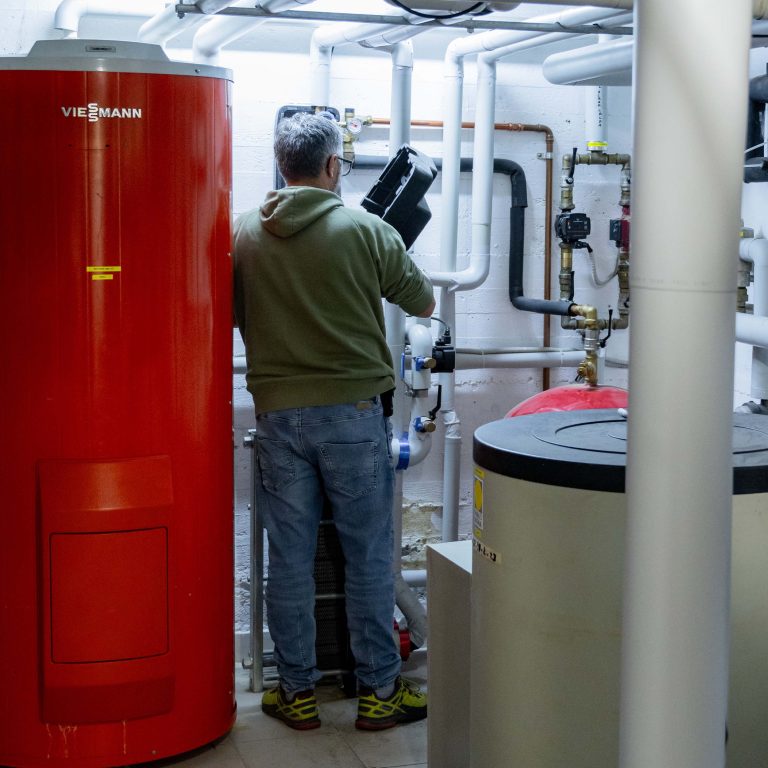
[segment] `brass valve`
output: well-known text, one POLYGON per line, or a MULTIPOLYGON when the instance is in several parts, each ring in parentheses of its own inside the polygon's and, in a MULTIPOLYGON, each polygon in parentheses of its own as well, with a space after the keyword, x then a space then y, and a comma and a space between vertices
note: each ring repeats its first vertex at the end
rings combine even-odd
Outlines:
POLYGON ((434 420, 429 418, 420 418, 415 419, 414 425, 415 431, 421 433, 433 433, 436 429, 436 424, 434 420))

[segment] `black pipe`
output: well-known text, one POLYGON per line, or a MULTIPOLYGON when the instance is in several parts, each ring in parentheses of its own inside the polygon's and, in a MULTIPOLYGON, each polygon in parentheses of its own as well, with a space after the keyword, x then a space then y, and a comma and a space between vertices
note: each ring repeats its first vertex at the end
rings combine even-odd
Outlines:
POLYGON ((764 130, 761 118, 768 102, 768 75, 763 75, 751 79, 749 83, 749 100, 747 126, 746 149, 744 172, 744 182, 768 182, 768 168, 766 168, 766 151, 762 144, 764 140, 764 130))
MULTIPOLYGON (((522 167, 514 161, 494 158, 492 171, 509 176, 511 186, 510 215, 509 272, 509 297, 514 307, 519 310, 546 314, 568 316, 573 302, 565 300, 551 300, 527 298, 523 294, 523 276, 524 214, 527 203, 526 178, 522 167)), ((385 166, 389 159, 376 156, 364 156, 358 155, 355 159, 355 168, 376 168, 385 166)), ((469 158, 460 158, 460 171, 471 171, 473 167, 473 160, 469 158)), ((440 171, 442 167, 442 159, 432 158, 440 171)))

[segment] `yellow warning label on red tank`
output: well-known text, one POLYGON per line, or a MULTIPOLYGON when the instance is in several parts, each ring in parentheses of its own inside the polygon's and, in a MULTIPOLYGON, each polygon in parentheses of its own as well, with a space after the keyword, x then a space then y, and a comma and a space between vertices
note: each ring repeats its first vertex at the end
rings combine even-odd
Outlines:
POLYGON ((92 274, 90 278, 94 281, 98 281, 113 280, 115 275, 111 274, 103 274, 92 274))
POLYGON ((473 546, 476 551, 491 562, 499 564, 501 561, 501 555, 476 538, 473 538, 473 546))
POLYGON ((475 467, 474 474, 473 497, 473 533, 476 538, 481 538, 483 529, 483 506, 484 484, 484 471, 475 467))
POLYGON ((87 266, 85 270, 89 273, 115 273, 121 271, 121 266, 87 266))

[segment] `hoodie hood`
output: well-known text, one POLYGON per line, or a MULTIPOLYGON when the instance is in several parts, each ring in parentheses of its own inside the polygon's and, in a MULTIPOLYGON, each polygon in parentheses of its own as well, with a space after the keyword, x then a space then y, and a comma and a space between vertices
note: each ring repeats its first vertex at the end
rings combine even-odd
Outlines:
POLYGON ((263 227, 273 235, 282 238, 288 238, 303 230, 335 208, 343 207, 343 202, 335 193, 314 187, 286 187, 279 190, 269 192, 260 210, 260 217, 263 227))

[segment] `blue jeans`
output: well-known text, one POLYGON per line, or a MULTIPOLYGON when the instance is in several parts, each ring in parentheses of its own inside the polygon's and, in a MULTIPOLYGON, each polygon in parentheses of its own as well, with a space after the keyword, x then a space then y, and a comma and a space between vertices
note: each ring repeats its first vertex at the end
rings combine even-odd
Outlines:
POLYGON ((283 688, 289 693, 313 688, 320 675, 316 668, 314 604, 314 558, 325 496, 329 500, 345 560, 345 599, 351 646, 356 662, 356 676, 361 683, 374 689, 386 686, 400 674, 400 660, 393 636, 394 591, 392 565, 393 551, 393 472, 390 462, 389 428, 378 397, 356 403, 298 408, 257 414, 256 435, 257 462, 256 501, 262 513, 269 539, 269 565, 266 595, 268 626, 275 645, 275 657, 283 688))

